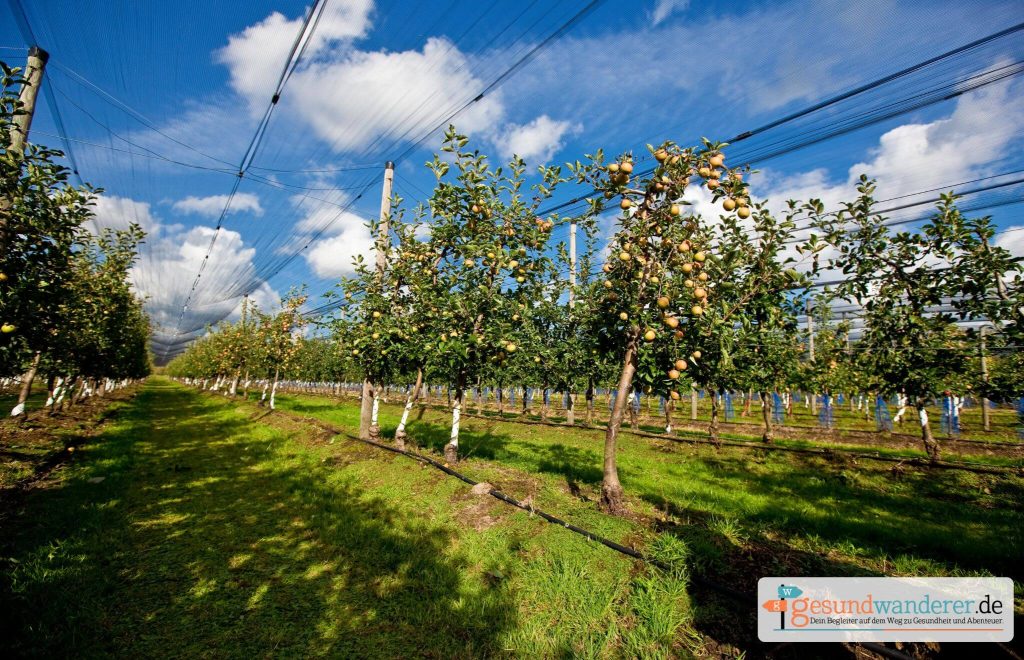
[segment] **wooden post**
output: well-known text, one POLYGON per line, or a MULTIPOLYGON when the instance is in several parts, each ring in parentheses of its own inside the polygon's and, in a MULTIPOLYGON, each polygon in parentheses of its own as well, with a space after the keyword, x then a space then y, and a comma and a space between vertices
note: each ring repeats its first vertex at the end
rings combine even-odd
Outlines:
MULTIPOLYGON (((375 245, 378 286, 383 287, 388 252, 390 245, 390 220, 391 202, 394 171, 394 162, 388 161, 385 166, 385 172, 382 190, 380 217, 375 245)), ((369 439, 378 435, 379 431, 372 423, 373 419, 373 402, 377 396, 376 385, 367 377, 363 384, 360 417, 359 438, 364 439, 369 439)))
MULTIPOLYGON (((806 320, 808 337, 809 359, 812 365, 815 359, 815 333, 813 321, 813 312, 810 297, 806 301, 806 320)), ((817 413, 817 409, 816 392, 810 392, 810 410, 812 415, 817 413)))
MULTIPOLYGON (((21 114, 15 115, 12 129, 10 133, 10 143, 7 147, 11 153, 23 154, 34 115, 34 111, 46 64, 49 56, 47 52, 37 46, 32 46, 29 51, 26 67, 21 76, 25 79, 19 97, 21 114)), ((7 244, 5 228, 6 224, 6 213, 0 213, 0 250, 6 250, 7 244)), ((0 211, 4 211, 13 205, 14 200, 3 196, 0 200, 0 211)))
MULTIPOLYGON (((980 356, 982 383, 986 390, 989 382, 989 377, 987 361, 986 343, 985 332, 986 328, 984 325, 980 330, 980 356)), ((990 431, 990 422, 989 401, 986 395, 981 398, 983 430, 990 431)))
POLYGON ((23 153, 33 118, 37 98, 45 68, 49 56, 47 52, 37 46, 32 46, 29 51, 26 68, 23 72, 25 81, 19 96, 22 114, 16 115, 10 141, 10 150, 23 153))
POLYGON ((570 309, 574 308, 574 300, 575 294, 577 261, 576 250, 576 239, 577 225, 574 221, 570 223, 569 242, 569 258, 570 262, 569 281, 570 286, 569 290, 568 299, 570 309))

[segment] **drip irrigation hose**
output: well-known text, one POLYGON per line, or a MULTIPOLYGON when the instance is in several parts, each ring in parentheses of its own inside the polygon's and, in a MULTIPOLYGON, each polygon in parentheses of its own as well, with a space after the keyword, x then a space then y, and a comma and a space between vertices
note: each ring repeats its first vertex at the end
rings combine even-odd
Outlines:
MULTIPOLYGON (((487 494, 515 507, 542 518, 547 522, 559 526, 605 546, 617 552, 667 571, 675 570, 673 566, 627 546, 618 543, 556 517, 508 495, 492 487, 487 494)), ((371 440, 363 439, 316 419, 272 410, 261 415, 256 419, 262 419, 277 413, 300 421, 338 436, 410 458, 418 462, 429 465, 474 487, 480 483, 442 463, 432 458, 419 453, 371 440)), ((743 592, 691 573, 687 576, 691 583, 724 595, 740 603, 747 604, 756 599, 756 594, 743 592)), ((852 644, 894 660, 912 660, 911 656, 878 644, 866 642, 859 643, 853 642, 852 644)))

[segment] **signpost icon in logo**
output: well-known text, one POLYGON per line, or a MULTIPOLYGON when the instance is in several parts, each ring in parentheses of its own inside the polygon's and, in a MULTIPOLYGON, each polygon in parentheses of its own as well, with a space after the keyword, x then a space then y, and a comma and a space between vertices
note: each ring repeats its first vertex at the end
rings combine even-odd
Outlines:
POLYGON ((778 599, 766 600, 762 607, 771 612, 780 612, 780 629, 785 630, 785 613, 787 610, 787 605, 786 598, 791 599, 799 597, 804 592, 796 586, 782 584, 778 588, 778 599))

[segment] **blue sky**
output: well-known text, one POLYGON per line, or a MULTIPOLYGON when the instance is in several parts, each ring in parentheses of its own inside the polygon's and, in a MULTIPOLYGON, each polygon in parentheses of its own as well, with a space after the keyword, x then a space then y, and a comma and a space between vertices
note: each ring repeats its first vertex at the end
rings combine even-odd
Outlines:
MULTIPOLYGON (((25 5, 29 24, 39 44, 51 52, 50 81, 82 178, 105 190, 97 205, 97 224, 116 227, 137 220, 150 234, 133 277, 162 335, 194 336, 206 324, 236 311, 243 292, 268 308, 293 284, 306 283, 316 296, 351 270, 351 258, 371 249, 363 221, 379 211, 381 167, 386 160, 397 159, 396 189, 412 206, 429 191, 432 179, 422 166, 439 140, 428 130, 481 92, 511 64, 555 32, 587 3, 329 0, 301 62, 288 81, 255 159, 215 232, 243 155, 266 108, 307 7, 302 2, 262 1, 243 3, 39 0, 25 5), (188 294, 207 252, 211 256, 192 298, 188 294)), ((650 0, 643 2, 604 2, 454 121, 484 151, 501 159, 518 152, 532 164, 570 161, 598 148, 614 154, 666 139, 687 143, 703 135, 722 140, 1023 21, 1021 2, 863 2, 689 3, 684 0, 650 0)), ((869 110, 880 110, 951 81, 983 83, 978 89, 763 162, 752 184, 755 195, 774 201, 817 196, 834 205, 851 196, 851 181, 862 171, 879 178, 879 198, 926 199, 906 195, 1024 168, 1024 84, 1015 67, 1024 59, 1024 33, 1017 33, 736 146, 737 153, 779 141, 782 145, 869 110)), ((1000 243, 1024 255, 1022 204, 994 207, 1000 243)), ((7 5, 0 5, 0 59, 19 64, 27 41, 7 5)), ((33 141, 61 147, 49 106, 43 103, 33 128, 33 141)), ((1021 185, 1000 192, 1006 200, 1020 197, 1021 185)), ((692 202, 710 215, 707 203, 695 192, 692 202)))

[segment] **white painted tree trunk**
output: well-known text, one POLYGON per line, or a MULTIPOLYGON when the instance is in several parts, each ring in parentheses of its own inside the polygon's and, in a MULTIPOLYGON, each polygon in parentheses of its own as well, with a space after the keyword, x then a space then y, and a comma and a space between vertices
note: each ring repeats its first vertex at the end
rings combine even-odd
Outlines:
POLYGON ((271 410, 275 410, 275 402, 276 394, 278 386, 279 378, 279 370, 275 370, 275 375, 271 391, 269 405, 271 410))
POLYGON ((452 424, 451 428, 450 439, 445 449, 446 459, 450 456, 457 456, 458 450, 459 432, 461 412, 461 399, 457 399, 452 409, 452 424))

